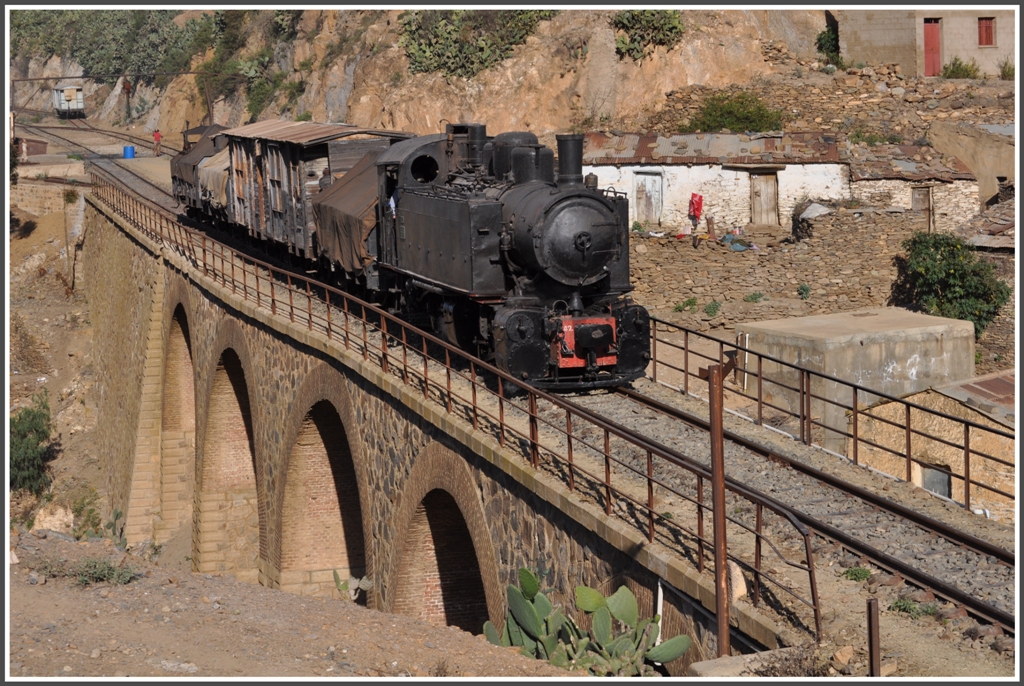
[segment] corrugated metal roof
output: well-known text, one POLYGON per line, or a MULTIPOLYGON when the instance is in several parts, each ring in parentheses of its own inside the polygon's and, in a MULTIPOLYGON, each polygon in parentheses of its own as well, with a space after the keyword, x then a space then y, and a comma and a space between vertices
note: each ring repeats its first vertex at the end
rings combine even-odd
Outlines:
POLYGON ((585 133, 583 163, 587 165, 613 164, 618 165, 666 164, 697 165, 711 164, 746 165, 800 163, 837 163, 839 159, 835 136, 815 132, 757 135, 700 133, 665 136, 628 133, 616 135, 603 132, 585 133))
POLYGON ((716 134, 712 133, 678 134, 667 136, 624 133, 591 132, 585 134, 583 164, 590 165, 752 165, 843 163, 850 165, 852 181, 889 178, 919 181, 934 179, 947 181, 976 179, 969 169, 955 157, 941 155, 930 148, 919 146, 880 145, 871 147, 839 142, 836 136, 820 132, 796 132, 753 134, 716 134))
POLYGON ((256 138, 307 145, 322 143, 334 139, 356 135, 366 135, 399 138, 407 138, 413 135, 404 132, 384 130, 358 128, 337 124, 272 120, 267 120, 227 130, 221 134, 244 138, 256 138))
POLYGON ((1009 200, 990 206, 957 229, 957 233, 963 237, 970 244, 978 247, 1008 249, 1015 249, 1015 197, 1009 200))
POLYGON ((1015 370, 1005 370, 957 383, 932 389, 937 392, 955 399, 1005 425, 1015 428, 1015 370))

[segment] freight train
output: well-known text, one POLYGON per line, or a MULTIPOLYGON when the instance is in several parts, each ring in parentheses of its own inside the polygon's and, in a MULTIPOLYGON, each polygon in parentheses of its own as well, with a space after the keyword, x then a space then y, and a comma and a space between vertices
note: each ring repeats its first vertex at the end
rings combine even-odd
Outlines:
POLYGON ((329 124, 272 121, 228 129, 216 126, 189 131, 199 139, 171 162, 174 193, 192 217, 241 229, 273 249, 290 254, 349 292, 385 306, 415 324, 427 325, 448 342, 479 356, 517 378, 540 388, 574 390, 624 385, 643 375, 650 358, 650 322, 648 312, 630 299, 628 208, 626 195, 598 187, 596 175, 582 175, 583 135, 557 135, 558 159, 533 133, 515 131, 489 136, 483 123, 447 124, 444 133, 423 136, 329 124))

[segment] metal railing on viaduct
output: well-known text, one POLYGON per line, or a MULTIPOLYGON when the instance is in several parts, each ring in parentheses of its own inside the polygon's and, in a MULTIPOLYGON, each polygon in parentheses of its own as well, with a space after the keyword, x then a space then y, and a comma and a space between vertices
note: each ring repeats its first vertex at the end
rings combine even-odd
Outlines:
POLYGON ((180 223, 160 209, 117 187, 103 175, 93 172, 93 196, 141 232, 185 258, 198 273, 274 315, 318 333, 392 375, 452 415, 459 416, 537 469, 558 479, 579 498, 691 562, 698 571, 717 571, 716 578, 725 580, 725 559, 737 565, 752 579, 752 602, 803 608, 795 614, 782 610, 800 628, 821 637, 821 608, 817 590, 811 532, 781 504, 729 481, 715 494, 712 471, 696 461, 551 394, 535 389, 375 306, 326 284, 286 271, 242 253, 180 223), (687 507, 688 516, 664 516, 657 504, 673 499, 687 507), (728 547, 716 546, 712 523, 717 517, 728 523, 728 547), (717 552, 727 554, 716 564, 717 552))

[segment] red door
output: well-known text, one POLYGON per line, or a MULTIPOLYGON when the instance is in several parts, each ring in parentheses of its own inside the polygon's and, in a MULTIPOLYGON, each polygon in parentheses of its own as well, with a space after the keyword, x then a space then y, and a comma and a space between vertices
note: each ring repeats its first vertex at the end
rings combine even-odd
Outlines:
POLYGON ((941 70, 940 39, 940 26, 939 19, 924 19, 924 76, 936 76, 940 74, 941 70))

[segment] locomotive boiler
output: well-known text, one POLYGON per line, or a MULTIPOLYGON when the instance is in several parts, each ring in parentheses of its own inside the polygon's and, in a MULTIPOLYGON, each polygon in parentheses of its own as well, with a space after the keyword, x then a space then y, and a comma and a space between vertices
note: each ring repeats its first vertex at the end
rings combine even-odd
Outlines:
MULTIPOLYGON (((554 152, 529 132, 508 132, 489 137, 483 124, 447 124, 445 133, 414 137, 396 135, 368 150, 339 174, 330 163, 337 156, 308 149, 285 156, 310 169, 324 161, 333 183, 311 192, 308 177, 302 191, 308 195, 309 224, 264 236, 250 225, 263 208, 229 216, 229 220, 325 268, 336 283, 438 333, 442 338, 495 364, 512 375, 540 388, 573 390, 622 385, 643 375, 649 360, 649 317, 647 311, 630 299, 628 209, 625 194, 599 188, 596 177, 582 175, 583 135, 557 135, 557 172, 554 152)), ((250 153, 244 165, 232 158, 223 162, 229 197, 239 196, 235 184, 275 176, 252 167, 270 156, 250 153), (251 169, 244 182, 235 172, 251 169)), ((245 138, 252 125, 213 133, 225 139, 209 148, 235 150, 232 140, 245 138)), ((335 144, 359 142, 351 134, 335 144)), ((265 145, 280 149, 282 141, 266 141, 265 145)), ((205 175, 191 175, 201 187, 205 175)))

